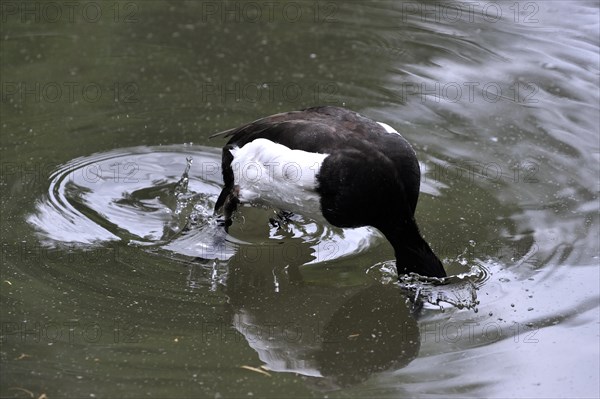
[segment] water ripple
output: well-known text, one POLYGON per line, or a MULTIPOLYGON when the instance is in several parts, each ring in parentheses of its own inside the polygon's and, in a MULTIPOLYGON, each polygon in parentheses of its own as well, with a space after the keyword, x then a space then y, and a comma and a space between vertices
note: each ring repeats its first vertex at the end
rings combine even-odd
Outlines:
POLYGON ((120 241, 154 250, 160 249, 185 257, 210 260, 228 260, 240 249, 255 242, 275 248, 280 243, 290 244, 290 240, 301 239, 311 253, 302 263, 315 263, 333 260, 363 252, 380 236, 373 228, 342 230, 294 214, 276 225, 269 225, 268 221, 276 216, 272 210, 242 207, 238 213, 230 234, 226 234, 213 212, 215 203, 222 186, 219 149, 192 145, 174 145, 169 146, 126 148, 76 159, 62 166, 52 174, 46 196, 38 201, 35 212, 28 217, 28 222, 33 225, 45 246, 54 247, 67 245, 84 247, 105 245, 109 241, 120 241), (256 231, 255 223, 244 223, 247 216, 254 221, 262 220, 261 226, 269 226, 267 243, 264 234, 256 231))

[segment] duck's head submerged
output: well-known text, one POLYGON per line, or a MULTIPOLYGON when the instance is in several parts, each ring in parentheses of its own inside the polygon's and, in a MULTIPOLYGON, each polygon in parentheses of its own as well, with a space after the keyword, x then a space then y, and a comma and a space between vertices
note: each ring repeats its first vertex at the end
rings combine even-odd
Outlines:
POLYGON ((442 263, 433 251, 429 245, 422 237, 419 231, 415 219, 411 219, 398 223, 395 227, 380 229, 393 246, 395 253, 397 270, 399 275, 411 273, 417 273, 424 276, 441 278, 447 276, 442 263))

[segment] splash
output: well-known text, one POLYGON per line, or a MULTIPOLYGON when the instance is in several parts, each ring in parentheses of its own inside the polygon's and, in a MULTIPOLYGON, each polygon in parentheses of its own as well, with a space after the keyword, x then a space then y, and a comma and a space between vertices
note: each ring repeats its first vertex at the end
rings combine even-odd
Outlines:
POLYGON ((366 273, 382 284, 398 284, 400 288, 410 293, 414 302, 422 302, 426 308, 438 309, 442 311, 449 306, 461 309, 470 309, 476 312, 479 301, 477 295, 478 290, 490 276, 489 270, 484 266, 484 262, 478 260, 477 264, 471 265, 470 270, 466 272, 442 278, 421 276, 415 273, 399 276, 397 275, 395 261, 391 260, 375 264, 368 269, 366 273))

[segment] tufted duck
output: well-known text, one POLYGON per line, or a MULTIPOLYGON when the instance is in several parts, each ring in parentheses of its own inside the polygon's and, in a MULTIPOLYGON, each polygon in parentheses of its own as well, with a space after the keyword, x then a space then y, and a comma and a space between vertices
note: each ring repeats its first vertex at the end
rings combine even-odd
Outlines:
POLYGON ((355 112, 340 107, 320 106, 297 111, 276 114, 212 136, 223 135, 230 138, 223 149, 222 164, 224 187, 215 206, 215 213, 223 213, 226 227, 230 225, 232 214, 240 203, 265 204, 284 210, 322 219, 337 227, 348 228, 372 226, 381 231, 395 249, 398 274, 416 273, 433 277, 446 277, 443 265, 420 234, 414 215, 419 195, 420 171, 416 155, 410 144, 389 125, 374 121, 355 112))

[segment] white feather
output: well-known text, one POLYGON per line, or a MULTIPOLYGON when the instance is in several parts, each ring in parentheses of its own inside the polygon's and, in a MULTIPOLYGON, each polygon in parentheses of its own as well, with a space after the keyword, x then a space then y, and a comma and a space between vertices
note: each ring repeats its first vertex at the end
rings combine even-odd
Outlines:
POLYGON ((382 122, 376 122, 380 125, 385 129, 387 133, 392 133, 399 134, 394 128, 387 124, 382 122))
POLYGON ((317 181, 316 177, 323 161, 329 154, 312 153, 300 150, 294 150, 266 139, 256 139, 240 148, 236 147, 230 150, 233 156, 232 166, 235 184, 239 186, 239 198, 242 203, 261 204, 305 215, 311 217, 321 219, 320 206, 320 200, 316 190, 317 181))

